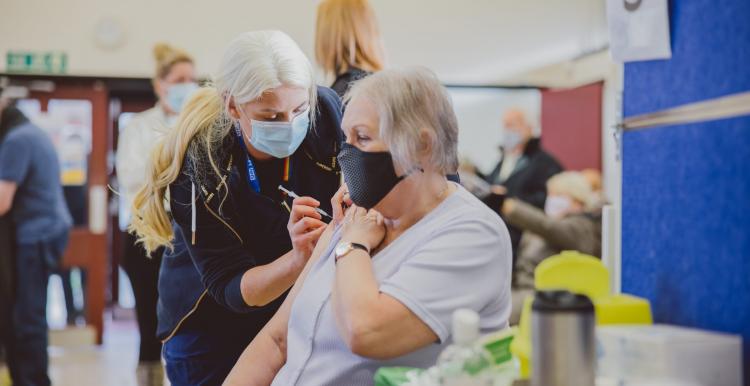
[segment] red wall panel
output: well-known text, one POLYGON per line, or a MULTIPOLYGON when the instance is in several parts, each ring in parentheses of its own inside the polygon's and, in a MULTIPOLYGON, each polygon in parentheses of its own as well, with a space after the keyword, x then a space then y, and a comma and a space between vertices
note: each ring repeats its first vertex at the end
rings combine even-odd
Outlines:
POLYGON ((544 148, 556 157, 566 169, 577 170, 588 168, 594 168, 601 171, 602 159, 601 141, 602 125, 602 99, 603 81, 573 89, 543 90, 542 95, 541 115, 542 141, 544 148))

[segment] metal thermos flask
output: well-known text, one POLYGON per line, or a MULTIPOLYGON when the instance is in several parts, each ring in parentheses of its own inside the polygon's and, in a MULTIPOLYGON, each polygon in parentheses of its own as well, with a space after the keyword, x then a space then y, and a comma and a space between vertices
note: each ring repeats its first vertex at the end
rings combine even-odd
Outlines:
POLYGON ((554 291, 537 291, 532 307, 531 327, 532 343, 531 386, 595 386, 595 313, 593 304, 588 297, 561 290, 554 291))

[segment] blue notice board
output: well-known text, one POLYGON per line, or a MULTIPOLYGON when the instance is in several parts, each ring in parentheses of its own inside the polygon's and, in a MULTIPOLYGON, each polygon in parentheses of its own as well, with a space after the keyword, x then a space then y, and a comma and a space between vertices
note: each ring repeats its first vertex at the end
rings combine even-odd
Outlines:
MULTIPOLYGON (((652 300, 656 321, 739 334, 744 336, 745 385, 750 384, 750 228, 750 116, 626 132, 623 136, 622 290, 652 300)), ((670 5, 673 57, 669 60, 625 64, 624 113, 627 117, 750 90, 750 0, 673 0, 670 5)))

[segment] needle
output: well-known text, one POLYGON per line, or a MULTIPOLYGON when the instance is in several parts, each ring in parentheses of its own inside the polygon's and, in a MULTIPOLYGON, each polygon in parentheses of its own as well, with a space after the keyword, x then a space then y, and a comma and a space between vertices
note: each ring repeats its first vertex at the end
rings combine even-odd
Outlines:
MULTIPOLYGON (((280 186, 279 184, 278 189, 285 193, 290 197, 295 198, 299 198, 300 196, 296 194, 296 193, 285 188, 281 185, 280 186)), ((315 208, 316 212, 317 212, 322 215, 322 216, 332 220, 332 216, 327 213, 323 210, 319 208, 315 208)))

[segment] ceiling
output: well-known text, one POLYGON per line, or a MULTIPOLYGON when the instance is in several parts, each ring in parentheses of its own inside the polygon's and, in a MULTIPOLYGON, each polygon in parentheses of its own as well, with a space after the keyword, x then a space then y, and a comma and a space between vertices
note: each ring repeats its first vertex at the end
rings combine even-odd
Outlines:
MULTIPOLYGON (((151 48, 155 42, 166 41, 184 47, 196 56, 199 71, 204 74, 212 73, 227 42, 242 31, 272 28, 284 30, 294 37, 308 54, 312 54, 316 2, 308 0, 245 1, 225 0, 204 1, 192 0, 68 0, 64 1, 32 0, 0 0, 0 55, 10 50, 63 51, 68 54, 69 74, 149 77, 152 72, 151 48), (117 44, 108 46, 100 40, 108 33, 117 37, 117 44)), ((379 19, 390 66, 425 65, 435 70, 443 81, 450 84, 493 85, 519 74, 578 57, 599 50, 607 44, 604 0, 467 0, 463 1, 433 0, 371 0, 379 19)))

